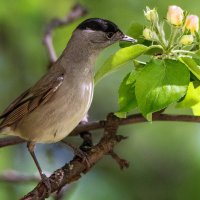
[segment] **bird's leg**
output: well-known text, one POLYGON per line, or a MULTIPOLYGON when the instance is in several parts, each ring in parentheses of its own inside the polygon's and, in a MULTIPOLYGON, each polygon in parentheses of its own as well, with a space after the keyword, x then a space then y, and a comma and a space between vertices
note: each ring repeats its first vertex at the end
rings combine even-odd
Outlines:
POLYGON ((83 143, 81 144, 80 149, 85 152, 86 152, 92 148, 93 146, 92 136, 90 132, 86 131, 84 132, 82 132, 81 131, 80 136, 83 140, 83 143))
POLYGON ((41 177, 41 179, 43 175, 42 170, 37 159, 34 151, 35 147, 35 143, 31 142, 29 142, 27 143, 27 147, 29 151, 30 155, 31 153, 31 157, 32 157, 37 168, 41 177))
POLYGON ((42 170, 39 163, 37 159, 34 151, 35 147, 35 143, 33 142, 27 142, 27 147, 30 154, 33 159, 36 166, 38 170, 42 181, 45 185, 46 186, 48 195, 50 195, 51 191, 51 185, 48 178, 47 177, 42 171, 42 170))
MULTIPOLYGON (((87 151, 91 149, 93 145, 92 136, 90 132, 86 131, 80 133, 80 137, 83 139, 83 143, 81 144, 80 149, 84 151, 87 151)), ((85 125, 84 124, 88 123, 88 112, 84 117, 79 124, 85 125)))

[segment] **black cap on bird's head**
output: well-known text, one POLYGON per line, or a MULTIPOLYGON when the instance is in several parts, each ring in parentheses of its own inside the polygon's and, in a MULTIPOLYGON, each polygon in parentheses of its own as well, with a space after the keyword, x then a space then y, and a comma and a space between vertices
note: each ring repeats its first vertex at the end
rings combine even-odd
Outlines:
POLYGON ((117 25, 112 22, 108 20, 97 18, 92 18, 88 19, 82 22, 77 28, 83 30, 90 29, 90 30, 106 32, 106 33, 110 32, 114 32, 115 33, 119 31, 120 31, 117 25))
POLYGON ((110 21, 105 19, 97 18, 91 18, 84 21, 80 24, 78 25, 77 29, 82 30, 100 31, 106 33, 108 37, 108 39, 111 39, 112 36, 116 34, 117 34, 121 37, 117 39, 119 40, 133 42, 133 43, 137 41, 136 40, 128 36, 124 35, 122 31, 119 29, 117 25, 110 21))

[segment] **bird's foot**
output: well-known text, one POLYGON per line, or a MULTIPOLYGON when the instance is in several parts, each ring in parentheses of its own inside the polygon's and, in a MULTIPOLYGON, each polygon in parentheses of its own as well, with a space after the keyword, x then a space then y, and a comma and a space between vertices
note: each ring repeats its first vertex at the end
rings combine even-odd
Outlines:
POLYGON ((79 148, 75 147, 73 149, 75 156, 80 158, 83 163, 86 163, 87 167, 87 170, 86 171, 91 168, 91 164, 88 158, 88 156, 87 152, 86 152, 79 148))
POLYGON ((85 152, 86 152, 92 149, 93 145, 92 136, 90 132, 86 131, 81 133, 80 134, 81 138, 83 139, 83 143, 81 144, 80 149, 85 152))
POLYGON ((91 164, 88 158, 88 156, 87 152, 84 151, 79 148, 78 147, 75 151, 74 149, 74 154, 81 159, 84 164, 85 162, 87 166, 87 170, 91 168, 91 164))
POLYGON ((49 197, 51 193, 51 184, 49 179, 46 175, 42 173, 41 175, 40 173, 42 183, 44 184, 46 188, 46 192, 48 195, 49 197))
POLYGON ((72 144, 65 141, 62 141, 63 143, 70 147, 73 151, 75 156, 79 158, 80 158, 83 163, 86 163, 87 167, 87 170, 92 167, 91 166, 91 165, 88 159, 88 155, 87 152, 73 145, 72 144))

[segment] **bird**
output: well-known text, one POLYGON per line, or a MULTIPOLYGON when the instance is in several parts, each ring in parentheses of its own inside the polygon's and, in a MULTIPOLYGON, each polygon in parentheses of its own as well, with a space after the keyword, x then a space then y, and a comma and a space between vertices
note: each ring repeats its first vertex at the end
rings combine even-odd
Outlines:
POLYGON ((61 140, 70 134, 70 133, 80 122, 87 113, 90 107, 92 101, 94 88, 94 70, 95 62, 100 52, 107 47, 119 41, 128 41, 133 43, 137 40, 126 35, 120 30, 116 24, 108 20, 99 18, 89 18, 80 23, 75 29, 66 47, 56 62, 52 64, 52 65, 45 75, 31 87, 14 100, 5 110, 0 117, 0 134, 18 136, 27 141, 27 146, 42 179, 46 177, 43 173, 35 154, 34 150, 37 143, 55 143, 61 140))

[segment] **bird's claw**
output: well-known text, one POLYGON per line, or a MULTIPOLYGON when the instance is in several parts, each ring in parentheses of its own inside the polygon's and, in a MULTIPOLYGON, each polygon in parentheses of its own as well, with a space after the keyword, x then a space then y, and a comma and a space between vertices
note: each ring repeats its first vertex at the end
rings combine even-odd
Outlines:
POLYGON ((78 148, 76 148, 75 150, 74 148, 74 153, 77 157, 81 158, 81 159, 83 163, 86 163, 87 167, 87 171, 90 167, 91 169, 91 164, 88 158, 88 156, 87 152, 85 152, 82 150, 78 148))
POLYGON ((41 180, 43 184, 44 184, 46 188, 46 192, 48 195, 49 197, 51 193, 51 184, 49 179, 46 175, 42 173, 41 176, 41 180))

